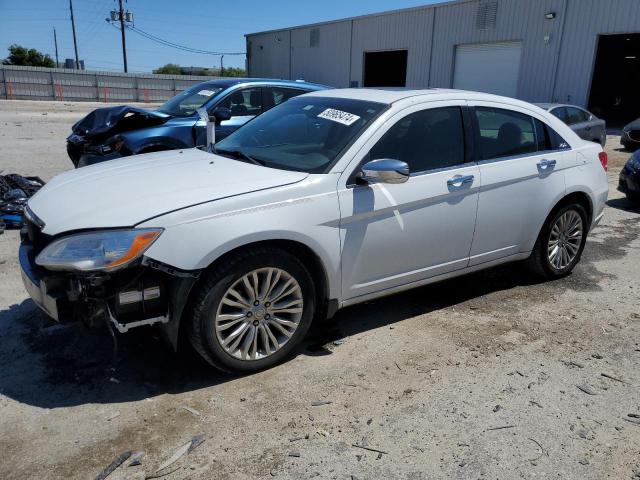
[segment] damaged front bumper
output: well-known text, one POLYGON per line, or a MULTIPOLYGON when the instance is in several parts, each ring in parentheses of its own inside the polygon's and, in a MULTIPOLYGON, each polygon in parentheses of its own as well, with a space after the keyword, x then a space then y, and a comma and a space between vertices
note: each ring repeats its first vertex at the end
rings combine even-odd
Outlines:
POLYGON ((30 297, 48 316, 61 323, 81 321, 90 327, 110 322, 121 334, 137 327, 157 324, 166 340, 177 350, 180 320, 192 288, 199 276, 200 271, 181 271, 161 263, 145 258, 136 265, 114 273, 99 272, 85 273, 47 270, 35 264, 36 246, 30 240, 27 232, 23 230, 23 240, 19 250, 19 257, 23 282, 30 297))
POLYGON ((77 168, 123 157, 125 152, 115 151, 108 145, 90 145, 85 138, 76 134, 72 134, 67 139, 67 153, 73 164, 77 168))

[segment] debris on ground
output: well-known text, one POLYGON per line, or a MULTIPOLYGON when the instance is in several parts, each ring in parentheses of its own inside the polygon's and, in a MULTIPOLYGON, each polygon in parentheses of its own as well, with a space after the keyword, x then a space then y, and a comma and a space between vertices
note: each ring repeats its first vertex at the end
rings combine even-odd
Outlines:
POLYGON ((634 414, 628 414, 627 417, 623 417, 623 420, 638 425, 640 425, 640 415, 634 414))
POLYGON ((196 448, 204 442, 204 436, 200 435, 192 437, 192 439, 179 447, 170 458, 161 465, 152 475, 145 477, 147 479, 158 478, 169 474, 173 472, 160 473, 164 470, 175 463, 184 455, 192 452, 196 448))
POLYGON ((601 373, 601 376, 624 384, 628 384, 629 383, 621 379, 605 373, 601 373))
POLYGON ((138 466, 142 463, 141 461, 145 454, 145 452, 144 451, 140 451, 132 454, 130 458, 131 461, 129 462, 128 467, 138 466))
POLYGON ((576 385, 577 388, 583 392, 589 395, 598 395, 598 394, 590 385, 586 384, 582 384, 580 385, 576 385))
POLYGON ((110 421, 116 419, 114 418, 118 418, 121 415, 119 411, 115 412, 106 417, 106 421, 110 421))
POLYGON ((317 400, 312 402, 311 406, 315 406, 313 407, 327 405, 332 403, 332 401, 317 400))
POLYGON ((188 412, 197 417, 201 416, 201 413, 198 411, 194 409, 187 406, 183 406, 182 409, 186 410, 188 412))
POLYGON ((22 214, 29 198, 33 196, 46 183, 38 177, 27 177, 16 174, 8 174, 6 175, 0 175, 0 222, 1 220, 5 228, 0 228, 0 232, 6 228, 20 228, 22 224, 22 214))
POLYGON ((515 428, 515 425, 506 425, 504 426, 494 427, 486 429, 485 431, 493 431, 506 429, 515 428))
POLYGON ((370 451, 377 453, 381 455, 383 454, 388 455, 388 452, 377 449, 363 445, 356 443, 355 443, 351 446, 358 448, 370 451))
POLYGON ((112 473, 121 465, 131 457, 133 451, 126 451, 121 454, 110 464, 97 476, 96 475, 95 480, 104 480, 112 473))

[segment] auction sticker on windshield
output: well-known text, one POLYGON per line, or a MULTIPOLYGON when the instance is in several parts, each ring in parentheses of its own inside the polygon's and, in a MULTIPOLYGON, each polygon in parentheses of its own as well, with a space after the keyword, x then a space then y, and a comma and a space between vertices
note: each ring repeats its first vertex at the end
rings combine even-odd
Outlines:
POLYGON ((319 114, 317 118, 322 118, 343 124, 344 125, 349 126, 356 122, 360 117, 356 115, 346 112, 334 109, 328 108, 319 114))
POLYGON ((201 90, 197 93, 200 95, 208 97, 212 96, 215 92, 210 90, 201 90))

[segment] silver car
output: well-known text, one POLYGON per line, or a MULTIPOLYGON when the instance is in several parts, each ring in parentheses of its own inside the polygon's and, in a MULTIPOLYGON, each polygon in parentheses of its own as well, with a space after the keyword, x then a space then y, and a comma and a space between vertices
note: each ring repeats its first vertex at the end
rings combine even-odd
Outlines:
POLYGON ((606 122, 585 109, 572 105, 549 103, 540 103, 535 104, 548 111, 568 125, 577 135, 583 139, 601 144, 604 148, 606 141, 606 122))

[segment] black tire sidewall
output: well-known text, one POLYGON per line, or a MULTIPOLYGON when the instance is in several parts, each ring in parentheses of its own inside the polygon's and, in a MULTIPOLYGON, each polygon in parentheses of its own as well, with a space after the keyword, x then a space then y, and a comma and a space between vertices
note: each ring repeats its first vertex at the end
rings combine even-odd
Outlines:
POLYGON ((543 267, 545 271, 549 276, 557 278, 565 276, 571 273, 580 260, 585 246, 588 232, 588 217, 586 211, 583 206, 577 203, 572 203, 563 206, 557 210, 550 216, 543 229, 539 246, 540 250, 539 254, 541 258, 543 267), (552 266, 549 260, 547 250, 548 243, 552 228, 558 219, 564 214, 571 210, 576 211, 581 217, 583 225, 583 233, 581 243, 577 255, 569 265, 563 269, 559 270, 552 266))
POLYGON ((258 254, 246 256, 241 263, 236 263, 226 270, 215 280, 215 284, 206 294, 202 302, 194 307, 194 318, 199 324, 203 346, 213 358, 215 364, 219 364, 224 370, 242 373, 258 371, 269 368, 283 361, 300 343, 306 334, 313 320, 316 306, 314 285, 311 275, 301 262, 295 257, 283 251, 273 250, 268 250, 258 254), (256 269, 272 267, 282 269, 294 277, 301 287, 304 303, 302 316, 298 327, 287 343, 277 352, 263 359, 250 361, 240 360, 228 354, 219 343, 215 331, 215 317, 218 306, 227 290, 230 286, 244 275, 256 269))

